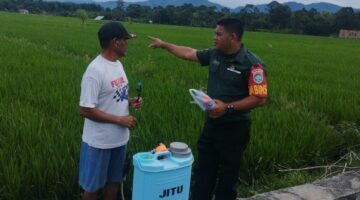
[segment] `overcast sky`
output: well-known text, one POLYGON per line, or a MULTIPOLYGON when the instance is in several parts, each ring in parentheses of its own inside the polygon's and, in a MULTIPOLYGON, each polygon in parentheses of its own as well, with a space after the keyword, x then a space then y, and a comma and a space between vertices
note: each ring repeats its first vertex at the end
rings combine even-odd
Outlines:
MULTIPOLYGON (((360 0, 276 0, 281 3, 285 2, 294 1, 305 4, 315 3, 322 2, 326 2, 334 4, 341 6, 347 6, 355 8, 360 8, 360 0)), ((272 1, 270 0, 208 0, 215 3, 217 3, 232 8, 238 7, 239 6, 243 6, 247 4, 266 4, 272 1)), ((126 0, 124 1, 128 2, 145 1, 143 0, 126 0)), ((97 0, 100 1, 105 1, 103 0, 97 0)))

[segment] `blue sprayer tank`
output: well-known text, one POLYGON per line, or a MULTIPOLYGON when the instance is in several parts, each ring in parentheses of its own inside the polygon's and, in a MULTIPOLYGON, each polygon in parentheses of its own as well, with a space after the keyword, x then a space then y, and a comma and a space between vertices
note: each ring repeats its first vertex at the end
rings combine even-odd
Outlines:
POLYGON ((190 149, 186 144, 178 142, 174 142, 170 144, 170 148, 165 151, 159 152, 141 152, 134 155, 133 160, 134 170, 133 183, 132 200, 188 200, 189 198, 190 183, 191 177, 191 168, 194 159, 190 149))

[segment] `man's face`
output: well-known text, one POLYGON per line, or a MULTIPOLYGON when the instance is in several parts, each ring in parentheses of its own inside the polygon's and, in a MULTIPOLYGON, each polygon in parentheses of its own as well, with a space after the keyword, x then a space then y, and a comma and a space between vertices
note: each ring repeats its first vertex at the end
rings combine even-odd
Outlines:
POLYGON ((125 56, 127 51, 127 40, 125 39, 115 39, 117 38, 114 39, 114 43, 113 47, 114 51, 119 57, 119 58, 125 56))
POLYGON ((233 34, 226 32, 226 31, 223 26, 221 26, 217 25, 217 26, 215 29, 214 41, 214 45, 215 49, 220 51, 225 52, 231 47, 231 43, 233 39, 233 34))

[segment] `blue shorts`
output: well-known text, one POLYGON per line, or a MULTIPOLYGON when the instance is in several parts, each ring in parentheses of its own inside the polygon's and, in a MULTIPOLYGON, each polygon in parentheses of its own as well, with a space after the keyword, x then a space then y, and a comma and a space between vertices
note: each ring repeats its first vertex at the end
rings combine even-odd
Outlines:
POLYGON ((120 147, 109 149, 100 149, 89 146, 86 142, 82 142, 80 156, 79 179, 79 183, 82 188, 87 192, 95 192, 99 189, 105 186, 105 184, 109 182, 114 183, 121 183, 125 163, 126 153, 126 145, 120 147))

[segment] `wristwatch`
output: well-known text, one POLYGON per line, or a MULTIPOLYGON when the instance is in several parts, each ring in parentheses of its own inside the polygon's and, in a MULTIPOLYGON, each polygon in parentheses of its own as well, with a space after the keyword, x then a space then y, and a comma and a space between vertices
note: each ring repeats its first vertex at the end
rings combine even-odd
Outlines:
POLYGON ((226 107, 226 113, 230 114, 234 112, 234 105, 230 104, 229 103, 226 107))

